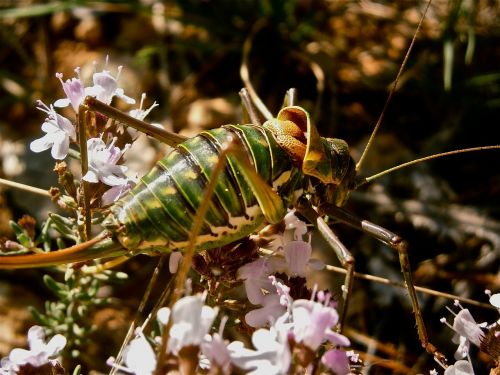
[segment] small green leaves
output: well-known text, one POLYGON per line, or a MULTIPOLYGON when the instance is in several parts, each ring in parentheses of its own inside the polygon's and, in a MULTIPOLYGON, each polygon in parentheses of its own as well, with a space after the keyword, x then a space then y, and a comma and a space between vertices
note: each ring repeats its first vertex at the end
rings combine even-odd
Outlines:
POLYGON ((10 221, 9 223, 16 236, 18 242, 23 246, 27 248, 33 247, 33 239, 27 229, 23 227, 20 223, 17 223, 13 221, 10 221))
POLYGON ((75 225, 75 219, 71 218, 64 217, 60 215, 53 213, 49 213, 49 218, 53 225, 52 227, 56 230, 63 236, 74 241, 78 242, 79 238, 78 232, 74 229, 75 225))
POLYGON ((43 282, 56 297, 56 301, 46 301, 43 313, 32 307, 31 312, 36 320, 45 327, 49 334, 62 334, 67 338, 68 344, 65 350, 68 355, 74 358, 80 355, 82 346, 86 343, 88 337, 94 328, 89 317, 97 306, 101 306, 110 304, 110 298, 102 296, 100 292, 103 286, 103 281, 116 283, 128 277, 126 273, 107 270, 100 273, 84 274, 78 269, 68 267, 64 273, 63 281, 57 281, 55 277, 44 275, 43 282))

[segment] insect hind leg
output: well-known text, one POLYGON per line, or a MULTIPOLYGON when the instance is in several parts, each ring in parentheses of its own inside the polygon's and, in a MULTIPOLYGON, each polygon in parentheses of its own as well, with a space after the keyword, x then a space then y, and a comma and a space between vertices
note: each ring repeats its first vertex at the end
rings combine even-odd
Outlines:
POLYGON ((412 276, 408 253, 408 242, 396 234, 378 225, 366 220, 362 220, 341 208, 331 205, 321 206, 321 210, 328 215, 356 229, 360 230, 392 248, 398 252, 401 269, 409 295, 415 317, 418 335, 422 346, 428 353, 432 354, 439 363, 445 365, 447 361, 445 356, 437 350, 437 349, 429 340, 424 320, 421 313, 412 276))

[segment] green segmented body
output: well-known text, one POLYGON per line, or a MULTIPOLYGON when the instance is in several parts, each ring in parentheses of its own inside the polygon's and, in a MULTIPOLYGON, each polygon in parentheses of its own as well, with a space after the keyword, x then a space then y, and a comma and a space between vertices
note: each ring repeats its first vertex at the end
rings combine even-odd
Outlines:
MULTIPOLYGON (((237 137, 248 154, 259 175, 275 190, 284 201, 285 207, 291 205, 294 191, 300 186, 302 174, 293 164, 286 152, 279 147, 270 131, 259 126, 249 125, 227 125, 222 127, 204 132, 180 144, 171 153, 161 160, 156 165, 131 192, 112 206, 110 215, 104 225, 113 232, 123 246, 131 251, 142 250, 152 247, 163 246, 171 250, 183 249, 187 244, 189 233, 212 172, 218 160, 222 144, 227 141, 229 136, 237 137), (116 232, 117 225, 121 228, 116 232)), ((219 177, 196 244, 197 249, 218 247, 238 240, 250 234, 263 225, 265 220, 252 189, 240 172, 240 162, 230 155, 223 172, 219 177)))

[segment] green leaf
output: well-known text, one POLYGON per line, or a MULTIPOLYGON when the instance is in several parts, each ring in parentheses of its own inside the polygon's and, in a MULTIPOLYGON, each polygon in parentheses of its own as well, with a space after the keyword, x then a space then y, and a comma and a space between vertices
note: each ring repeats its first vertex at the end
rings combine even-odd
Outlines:
POLYGON ((28 309, 36 321, 40 324, 45 326, 49 326, 49 321, 46 316, 38 311, 35 307, 29 306, 28 309))
POLYGON ((49 217, 52 221, 55 230, 56 230, 62 235, 73 240, 77 241, 77 237, 74 232, 73 228, 75 224, 74 219, 64 217, 60 215, 52 213, 49 213, 49 217))

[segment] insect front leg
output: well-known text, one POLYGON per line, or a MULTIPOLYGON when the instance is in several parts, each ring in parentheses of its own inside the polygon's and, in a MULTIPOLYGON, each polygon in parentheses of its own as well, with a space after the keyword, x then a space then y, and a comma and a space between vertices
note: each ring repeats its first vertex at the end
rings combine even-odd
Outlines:
POLYGON ((401 269, 410 298, 416 322, 419 339, 423 348, 429 353, 432 354, 437 361, 443 364, 447 362, 446 357, 441 353, 437 349, 429 340, 424 320, 421 313, 412 276, 408 253, 408 243, 402 238, 396 234, 378 225, 368 221, 360 219, 343 209, 332 205, 326 205, 321 208, 326 214, 356 229, 360 230, 387 245, 398 252, 401 269))
POLYGON ((323 219, 313 208, 307 199, 301 199, 298 203, 296 208, 298 212, 305 216, 309 222, 313 224, 323 237, 335 253, 341 264, 346 270, 346 275, 344 283, 342 287, 342 294, 343 302, 339 320, 339 331, 342 332, 353 284, 355 267, 355 259, 338 237, 329 227, 327 223, 323 219))

